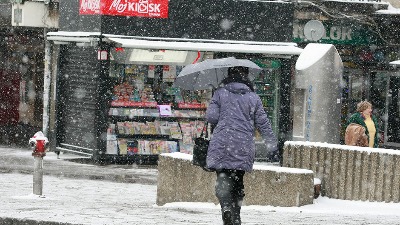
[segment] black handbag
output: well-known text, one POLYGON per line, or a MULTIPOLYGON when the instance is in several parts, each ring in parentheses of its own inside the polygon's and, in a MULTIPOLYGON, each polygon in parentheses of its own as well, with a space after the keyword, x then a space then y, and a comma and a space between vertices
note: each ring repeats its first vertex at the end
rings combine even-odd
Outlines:
POLYGON ((200 137, 197 137, 194 142, 195 144, 193 148, 193 157, 192 164, 198 166, 199 166, 204 170, 209 172, 213 171, 207 168, 206 167, 206 161, 209 144, 208 135, 207 125, 208 123, 206 122, 202 130, 200 137), (205 136, 203 136, 204 134, 204 130, 206 130, 205 132, 205 136))

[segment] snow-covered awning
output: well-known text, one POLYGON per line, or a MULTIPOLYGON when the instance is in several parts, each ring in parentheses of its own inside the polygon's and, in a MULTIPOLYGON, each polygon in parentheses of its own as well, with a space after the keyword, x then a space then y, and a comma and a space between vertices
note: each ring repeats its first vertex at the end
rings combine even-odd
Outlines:
POLYGON ((101 33, 99 32, 71 32, 60 31, 56 32, 48 32, 46 37, 48 41, 63 42, 78 42, 85 43, 96 42, 100 40, 101 33))
POLYGON ((242 41, 220 40, 192 39, 170 38, 143 37, 106 34, 102 34, 99 32, 71 32, 59 31, 57 32, 51 32, 47 33, 47 40, 61 43, 75 42, 88 43, 97 42, 101 39, 114 44, 119 47, 138 49, 156 49, 169 50, 192 51, 198 51, 225 52, 248 53, 255 53, 277 55, 300 55, 303 49, 299 48, 296 43, 286 42, 262 42, 242 41))
POLYGON ((113 42, 119 47, 141 49, 157 49, 170 50, 193 51, 231 52, 244 53, 278 54, 279 55, 299 55, 304 50, 297 47, 297 43, 269 42, 260 42, 238 41, 211 40, 195 39, 162 38, 142 37, 114 36, 115 35, 105 35, 105 41, 113 42))

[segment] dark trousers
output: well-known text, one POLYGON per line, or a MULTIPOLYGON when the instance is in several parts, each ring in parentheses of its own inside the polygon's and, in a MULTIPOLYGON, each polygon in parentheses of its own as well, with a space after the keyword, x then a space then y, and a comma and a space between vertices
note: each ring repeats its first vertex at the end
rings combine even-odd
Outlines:
POLYGON ((223 169, 216 171, 217 177, 216 181, 215 190, 216 196, 220 202, 222 214, 224 214, 224 211, 230 210, 232 213, 232 221, 234 225, 241 225, 240 213, 242 202, 245 195, 244 190, 243 177, 246 171, 236 170, 231 170, 223 169))

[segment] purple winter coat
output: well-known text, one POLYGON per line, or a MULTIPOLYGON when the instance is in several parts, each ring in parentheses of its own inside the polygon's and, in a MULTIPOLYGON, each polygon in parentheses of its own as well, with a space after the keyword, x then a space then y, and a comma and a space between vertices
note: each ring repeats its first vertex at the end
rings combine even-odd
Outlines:
POLYGON ((252 171, 255 155, 255 143, 254 139, 255 127, 259 130, 269 149, 273 151, 277 150, 277 140, 271 128, 270 122, 263 108, 261 100, 257 94, 251 91, 247 85, 240 83, 233 82, 226 85, 222 88, 216 90, 208 107, 206 114, 207 121, 212 124, 217 124, 213 132, 208 150, 207 161, 207 167, 214 169, 232 169, 243 170, 247 172, 252 171))

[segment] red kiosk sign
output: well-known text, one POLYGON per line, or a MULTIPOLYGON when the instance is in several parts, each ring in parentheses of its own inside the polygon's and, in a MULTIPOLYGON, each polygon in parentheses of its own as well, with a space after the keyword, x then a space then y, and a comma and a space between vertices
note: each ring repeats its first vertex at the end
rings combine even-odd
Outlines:
POLYGON ((79 14, 84 15, 101 15, 124 16, 142 17, 161 18, 168 18, 168 0, 80 0, 79 14))

